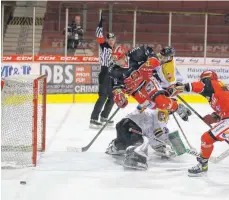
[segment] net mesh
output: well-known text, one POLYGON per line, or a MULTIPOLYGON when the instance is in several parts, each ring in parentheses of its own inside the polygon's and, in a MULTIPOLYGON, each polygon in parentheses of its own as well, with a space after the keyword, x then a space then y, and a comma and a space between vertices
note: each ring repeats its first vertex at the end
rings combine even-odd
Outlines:
POLYGON ((1 150, 1 160, 2 168, 11 167, 19 167, 32 166, 34 165, 32 157, 33 157, 33 150, 38 151, 42 149, 43 124, 43 120, 44 88, 44 79, 38 79, 38 94, 37 115, 34 115, 34 80, 39 76, 33 76, 18 76, 6 78, 4 81, 4 86, 2 90, 2 98, 1 96, 2 103, 1 112, 2 110, 2 115, 1 150), (37 149, 34 149, 33 140, 34 126, 33 128, 34 120, 37 120, 37 149))

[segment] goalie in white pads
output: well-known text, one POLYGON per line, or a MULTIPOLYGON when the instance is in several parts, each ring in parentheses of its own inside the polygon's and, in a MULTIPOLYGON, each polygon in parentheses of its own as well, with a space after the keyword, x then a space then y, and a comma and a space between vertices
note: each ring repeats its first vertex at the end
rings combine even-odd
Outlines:
POLYGON ((171 149, 170 145, 164 145, 169 144, 168 135, 169 131, 166 125, 169 117, 168 111, 164 110, 156 109, 158 110, 147 109, 142 112, 138 109, 136 109, 116 124, 117 138, 112 141, 107 149, 106 153, 112 155, 125 155, 124 162, 124 166, 130 168, 140 169, 144 170, 148 168, 147 160, 148 150, 149 145, 161 156, 167 157, 167 158, 175 156, 175 152, 171 149), (158 142, 155 138, 159 140, 158 142), (162 141, 165 143, 159 142, 162 141))

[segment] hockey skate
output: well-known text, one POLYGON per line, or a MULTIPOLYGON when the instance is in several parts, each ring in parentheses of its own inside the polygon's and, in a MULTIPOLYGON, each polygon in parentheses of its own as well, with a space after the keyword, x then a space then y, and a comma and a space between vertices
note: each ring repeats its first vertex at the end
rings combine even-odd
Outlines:
POLYGON ((171 147, 168 145, 161 145, 163 146, 159 146, 152 148, 155 150, 155 154, 159 156, 161 156, 162 159, 167 159, 172 158, 176 156, 176 154, 172 148, 173 147, 171 147))
POLYGON ((123 161, 123 165, 125 168, 141 170, 147 170, 148 168, 147 159, 147 155, 143 153, 145 152, 140 153, 135 151, 136 147, 134 146, 129 146, 126 150, 126 155, 123 161))
POLYGON ((91 119, 90 122, 89 128, 96 129, 101 129, 103 125, 102 123, 101 123, 97 120, 91 119))
POLYGON ((200 162, 195 166, 189 169, 188 170, 189 175, 188 173, 188 175, 192 177, 196 177, 204 175, 208 170, 208 159, 205 159, 201 157, 197 157, 197 161, 200 162))
POLYGON ((126 151, 124 151, 126 150, 118 147, 121 145, 116 145, 115 142, 117 140, 113 139, 115 140, 112 140, 107 149, 105 153, 111 155, 124 155, 126 151))
MULTIPOLYGON (((104 124, 109 120, 107 118, 101 117, 100 116, 100 121, 103 125, 104 124)), ((112 120, 108 122, 107 127, 114 127, 114 120, 113 122, 112 120)))

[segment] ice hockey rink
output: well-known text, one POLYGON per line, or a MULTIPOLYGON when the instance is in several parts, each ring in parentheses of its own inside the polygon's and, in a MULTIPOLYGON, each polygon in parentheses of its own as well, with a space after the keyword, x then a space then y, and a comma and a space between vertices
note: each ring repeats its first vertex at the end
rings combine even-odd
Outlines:
MULTIPOLYGON (((107 200, 173 199, 192 200, 209 200, 216 199, 224 200, 229 199, 229 160, 228 158, 217 164, 210 163, 207 177, 191 178, 187 176, 187 169, 197 163, 194 156, 188 155, 184 155, 168 160, 162 160, 154 154, 150 154, 149 159, 149 169, 146 171, 134 171, 124 170, 120 163, 121 162, 104 153, 111 140, 114 139, 116 134, 115 129, 106 128, 87 152, 81 153, 67 151, 67 147, 82 147, 88 144, 98 131, 89 129, 89 118, 94 104, 49 104, 47 107, 47 145, 46 152, 39 157, 37 168, 5 171, 7 170, 2 170, 2 200, 90 200, 94 199, 107 200), (26 185, 20 185, 20 180, 27 181, 26 185)), ((201 134, 209 128, 194 114, 190 118, 188 122, 179 121, 190 142, 195 148, 199 149, 201 134)), ((129 112, 135 108, 137 104, 131 103, 126 109, 120 110, 114 119, 117 122, 129 112)), ((211 112, 211 108, 206 104, 193 104, 192 106, 202 115, 211 112)), ((219 143, 215 145, 215 150, 212 156, 217 156, 229 147, 226 143, 219 143)), ((168 126, 171 130, 179 130, 174 120, 170 116, 170 121, 168 126)), ((115 107, 112 112, 117 108, 115 107)))

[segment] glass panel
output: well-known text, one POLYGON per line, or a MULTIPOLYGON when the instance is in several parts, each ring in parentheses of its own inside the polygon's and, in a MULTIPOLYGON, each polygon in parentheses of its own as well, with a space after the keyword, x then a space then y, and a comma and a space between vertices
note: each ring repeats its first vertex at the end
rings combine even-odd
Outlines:
POLYGON ((167 13, 156 13, 149 11, 138 11, 137 14, 137 21, 136 30, 137 28, 136 35, 136 46, 141 46, 139 45, 146 44, 152 46, 153 48, 156 52, 160 51, 162 47, 168 45, 169 25, 169 14, 167 13))
MULTIPOLYGON (((101 4, 101 3, 96 4, 92 2, 89 2, 86 6, 86 15, 86 30, 84 31, 84 35, 83 40, 81 46, 82 49, 84 49, 87 56, 97 56, 98 58, 98 48, 99 50, 98 44, 96 41, 95 32, 96 34, 96 29, 98 25, 100 18, 100 9, 104 8, 101 4)), ((105 19, 107 20, 103 23, 104 31, 105 32, 106 32, 106 28, 108 25, 108 19, 105 19)), ((108 11, 104 9, 103 13, 106 16, 108 16, 108 11)), ((106 8, 108 8, 109 7, 105 7, 106 8)))
MULTIPOLYGON (((82 46, 83 34, 83 3, 73 2, 69 2, 68 5, 69 10, 68 21, 68 29, 67 54, 68 56, 72 56, 76 55, 77 56, 81 56, 85 55, 85 50, 82 46)), ((67 3, 68 2, 64 3, 67 4, 67 3)))
POLYGON ((43 29, 41 41, 40 46, 40 54, 45 55, 64 55, 64 39, 63 30, 65 26, 65 9, 62 5, 62 2, 57 2, 47 1, 45 17, 43 23, 43 29))
POLYGON ((207 48, 207 57, 217 58, 218 57, 225 58, 229 58, 229 15, 228 17, 223 15, 208 15, 208 29, 207 48))
POLYGON ((34 56, 39 55, 42 50, 42 48, 44 44, 43 37, 45 35, 45 31, 44 33, 43 29, 45 22, 45 16, 46 8, 44 2, 43 5, 40 1, 40 5, 38 4, 35 8, 35 26, 34 43, 34 56))
POLYGON ((4 55, 27 55, 32 53, 32 24, 33 10, 33 6, 34 5, 29 2, 25 2, 17 1, 16 3, 14 2, 6 2, 6 4, 4 7, 4 25, 5 23, 4 30, 4 55))
POLYGON ((171 45, 175 47, 176 49, 176 56, 191 57, 203 57, 204 55, 204 41, 205 19, 205 15, 197 14, 191 14, 188 13, 184 14, 172 14, 172 28, 171 41, 171 45))
POLYGON ((134 11, 132 10, 127 10, 128 8, 128 4, 123 4, 119 3, 121 4, 115 4, 113 7, 112 27, 112 30, 115 34, 117 38, 117 43, 119 43, 121 44, 128 49, 131 49, 133 46, 133 31, 134 11))

